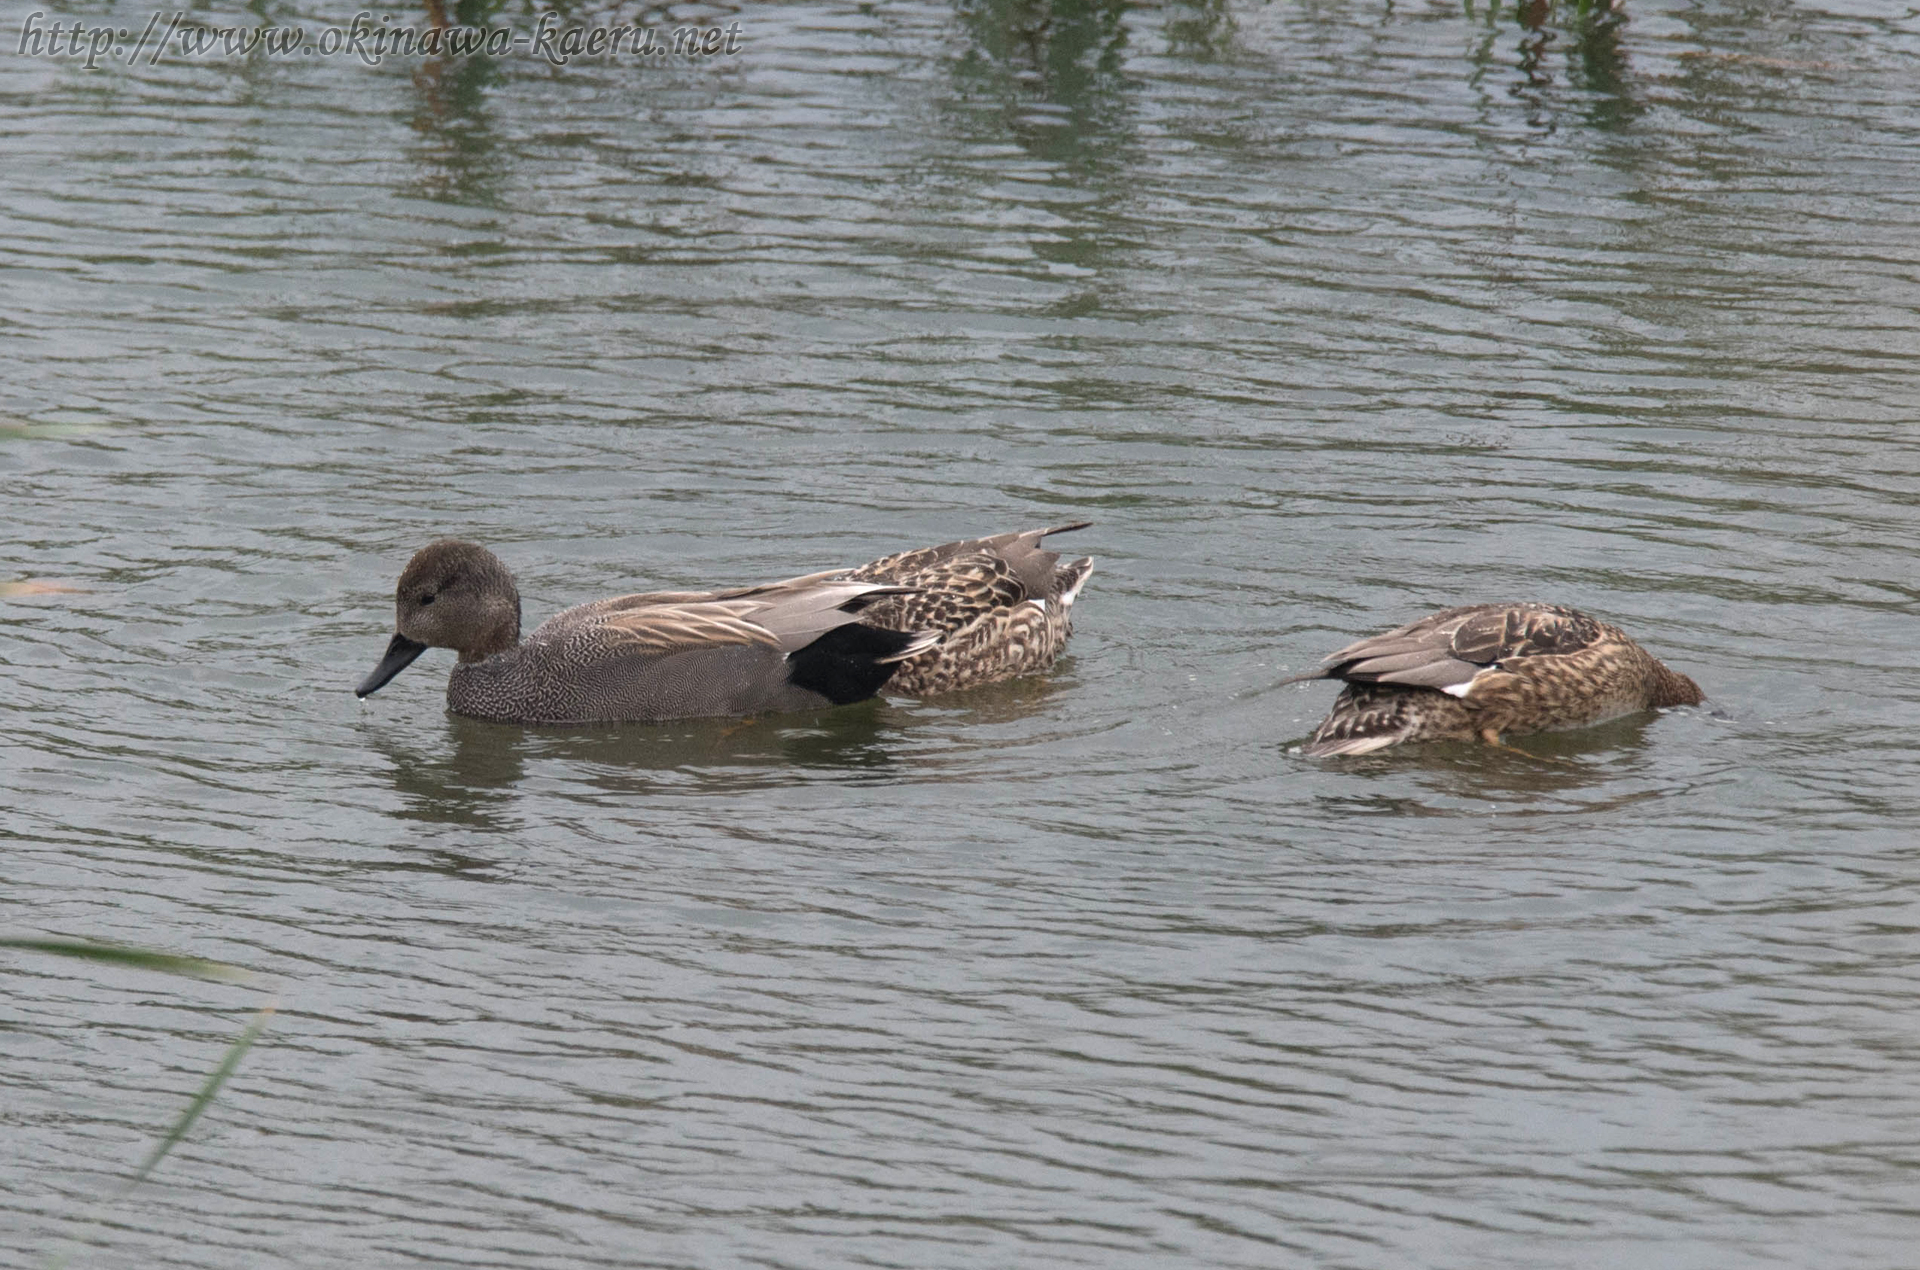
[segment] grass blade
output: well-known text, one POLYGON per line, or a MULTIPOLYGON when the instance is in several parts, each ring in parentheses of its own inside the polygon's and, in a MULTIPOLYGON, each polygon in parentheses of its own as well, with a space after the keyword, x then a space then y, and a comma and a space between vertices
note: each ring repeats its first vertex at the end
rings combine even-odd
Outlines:
POLYGON ((75 940, 47 939, 0 938, 0 949, 15 949, 207 979, 239 983, 252 983, 254 976, 244 969, 207 959, 156 952, 117 945, 75 940))
POLYGON ((263 1031, 277 1007, 277 1003, 271 1003, 262 1009, 230 1047, 219 1066, 208 1078, 185 1110, 140 1166, 126 1188, 130 1190, 146 1179, 154 1169, 184 1136, 210 1103, 263 1031))

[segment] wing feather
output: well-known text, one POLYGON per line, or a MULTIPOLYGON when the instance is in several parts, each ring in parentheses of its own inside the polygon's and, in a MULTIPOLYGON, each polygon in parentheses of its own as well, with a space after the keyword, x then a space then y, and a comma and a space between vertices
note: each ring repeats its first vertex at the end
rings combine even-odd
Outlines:
POLYGON ((1463 696, 1466 686, 1487 668, 1529 657, 1565 656, 1584 651, 1605 637, 1606 628, 1595 619, 1571 609, 1534 603, 1465 606, 1441 611, 1404 626, 1354 642, 1326 658, 1320 670, 1294 678, 1334 678, 1356 683, 1390 683, 1431 688, 1463 696))
POLYGON ((659 604, 605 613, 594 625, 608 651, 636 657, 658 657, 694 649, 739 645, 759 645, 781 649, 781 641, 767 628, 712 602, 659 604))
POLYGON ((556 616, 534 633, 533 639, 583 641, 600 649, 604 655, 647 658, 704 648, 758 645, 789 655, 831 631, 862 619, 868 605, 902 594, 903 588, 871 582, 852 581, 828 572, 720 592, 655 592, 616 597, 576 607, 556 616))

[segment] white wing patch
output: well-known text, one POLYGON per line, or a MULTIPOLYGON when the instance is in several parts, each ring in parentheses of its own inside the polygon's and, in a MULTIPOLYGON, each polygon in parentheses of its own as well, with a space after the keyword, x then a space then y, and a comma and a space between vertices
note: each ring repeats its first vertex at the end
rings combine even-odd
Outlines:
POLYGON ((1092 575, 1093 569, 1090 561, 1087 571, 1072 587, 1062 593, 1060 598, 1064 606, 1071 606, 1077 598, 1078 594, 1092 575))
POLYGON ((1444 687, 1442 691, 1457 698, 1466 699, 1477 684, 1485 677, 1499 670, 1499 665, 1496 663, 1476 673, 1472 678, 1465 682, 1444 687))
POLYGON ((1404 737, 1404 730, 1388 734, 1346 739, 1319 752, 1321 756, 1330 757, 1357 756, 1375 752, 1398 743, 1404 737))

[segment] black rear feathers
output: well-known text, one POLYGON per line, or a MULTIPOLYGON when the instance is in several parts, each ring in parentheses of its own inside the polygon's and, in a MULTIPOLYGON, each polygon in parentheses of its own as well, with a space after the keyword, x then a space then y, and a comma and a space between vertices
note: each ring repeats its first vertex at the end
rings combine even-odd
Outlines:
POLYGON ((898 658, 928 641, 925 632, 887 630, 855 622, 835 628, 789 656, 789 680, 794 686, 822 695, 838 706, 874 696, 894 673, 898 658))

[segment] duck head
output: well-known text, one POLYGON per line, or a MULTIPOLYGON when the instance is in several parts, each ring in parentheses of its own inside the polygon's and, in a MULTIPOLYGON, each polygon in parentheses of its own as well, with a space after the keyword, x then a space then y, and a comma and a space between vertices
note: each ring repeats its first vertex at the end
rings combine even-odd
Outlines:
POLYGON ((512 574, 493 553, 473 542, 449 539, 437 541, 417 551, 402 573, 396 589, 396 632, 379 664, 354 691, 361 699, 379 690, 430 646, 456 649, 461 662, 474 662, 518 645, 520 629, 520 601, 512 574))
POLYGON ((1662 708, 1674 706, 1700 706, 1705 698, 1697 682, 1685 675, 1675 672, 1656 659, 1654 664, 1656 672, 1652 698, 1649 703, 1652 708, 1662 708))

